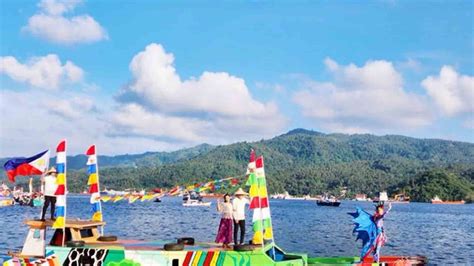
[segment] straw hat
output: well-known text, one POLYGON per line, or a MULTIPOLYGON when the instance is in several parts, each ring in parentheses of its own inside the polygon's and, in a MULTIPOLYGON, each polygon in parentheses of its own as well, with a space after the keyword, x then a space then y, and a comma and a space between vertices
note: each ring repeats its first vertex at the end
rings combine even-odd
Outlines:
POLYGON ((248 195, 248 193, 244 192, 242 188, 240 188, 233 194, 236 195, 248 195))
POLYGON ((57 173, 57 171, 55 167, 51 167, 46 173, 47 174, 53 173, 57 173))

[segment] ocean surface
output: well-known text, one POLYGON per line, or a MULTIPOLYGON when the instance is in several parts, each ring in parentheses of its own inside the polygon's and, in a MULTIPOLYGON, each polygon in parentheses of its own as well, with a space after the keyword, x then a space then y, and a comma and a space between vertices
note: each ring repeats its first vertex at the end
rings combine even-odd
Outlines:
MULTIPOLYGON (((423 203, 411 203, 409 204, 393 204, 392 210, 385 219, 385 227, 389 242, 382 250, 382 254, 413 255, 426 255, 432 265, 474 265, 474 204, 458 205, 435 205, 423 203)), ((353 226, 348 212, 353 212, 358 205, 371 213, 374 209, 374 204, 366 202, 344 201, 340 207, 318 207, 314 201, 282 200, 271 200, 270 203, 276 244, 287 251, 307 253, 311 256, 357 256, 361 245, 352 234, 353 226)), ((210 207, 181 207, 181 198, 164 198, 161 203, 149 202, 138 202, 130 203, 123 201, 116 203, 103 203, 104 218, 106 221, 105 234, 118 236, 125 239, 173 239, 179 237, 190 236, 199 241, 214 241, 220 217, 215 208, 215 202, 210 207)), ((12 206, 0 208, 0 258, 10 250, 17 250, 21 248, 27 231, 23 223, 24 219, 38 218, 41 210, 33 207, 12 206)), ((81 196, 68 196, 68 217, 76 217, 86 219, 90 217, 89 197, 81 196)), ((247 212, 247 231, 246 240, 251 239, 251 214, 247 212)))

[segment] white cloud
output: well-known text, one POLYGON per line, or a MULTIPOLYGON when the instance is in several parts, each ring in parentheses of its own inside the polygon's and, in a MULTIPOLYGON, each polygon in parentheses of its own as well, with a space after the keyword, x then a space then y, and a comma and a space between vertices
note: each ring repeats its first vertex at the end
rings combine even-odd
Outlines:
POLYGON ((303 89, 293 94, 293 100, 302 110, 303 115, 311 119, 324 129, 334 131, 352 133, 370 132, 385 133, 400 129, 409 130, 430 124, 433 118, 426 101, 423 97, 417 94, 408 92, 404 89, 402 76, 396 71, 391 62, 385 61, 368 61, 361 68, 353 64, 345 66, 340 65, 332 59, 326 58, 325 63, 328 70, 333 76, 333 80, 329 82, 306 81, 303 89))
POLYGON ((121 130, 125 129, 132 134, 140 135, 148 137, 166 137, 178 139, 182 141, 208 141, 214 143, 219 140, 223 142, 236 139, 244 139, 249 136, 255 138, 260 138, 280 131, 286 122, 285 118, 280 114, 275 103, 263 103, 254 99, 247 87, 244 80, 224 72, 205 72, 198 78, 191 78, 183 81, 177 73, 173 64, 174 56, 166 52, 160 44, 150 44, 141 52, 134 56, 130 64, 133 80, 120 93, 118 100, 126 106, 118 109, 115 121, 121 130), (186 133, 179 134, 174 130, 168 132, 157 128, 171 126, 183 129, 186 133), (136 117, 145 117, 150 122, 136 121, 136 117), (141 116, 136 116, 137 112, 141 116))
POLYGON ((443 66, 438 76, 430 76, 423 80, 421 84, 433 100, 436 105, 445 116, 453 116, 467 114, 474 114, 474 76, 460 75, 452 66, 443 66))
POLYGON ((49 112, 65 119, 76 119, 87 113, 96 109, 93 99, 85 95, 75 95, 77 96, 64 97, 68 99, 64 99, 44 100, 44 107, 46 107, 49 112))
POLYGON ((33 57, 23 64, 19 62, 15 57, 10 56, 0 57, 0 74, 4 74, 16 81, 26 83, 36 87, 52 90, 58 89, 63 82, 78 82, 82 80, 83 74, 83 70, 68 60, 63 66, 58 56, 54 54, 50 54, 43 57, 33 57))
POLYGON ((65 13, 73 11, 76 6, 83 1, 79 0, 69 0, 65 1, 53 0, 42 0, 38 5, 40 9, 38 13, 29 18, 28 23, 24 28, 24 30, 34 35, 52 42, 63 44, 88 43, 99 41, 108 38, 106 31, 94 18, 88 15, 81 15, 68 17, 64 16, 65 13))
POLYGON ((0 127, 0 157, 13 156, 30 156, 47 148, 54 149, 59 140, 66 138, 68 142, 68 153, 73 155, 78 154, 83 154, 88 146, 92 144, 97 144, 101 154, 112 154, 141 153, 145 151, 156 151, 176 149, 183 147, 178 144, 152 139, 140 138, 132 136, 109 136, 107 133, 109 129, 109 124, 107 120, 108 113, 103 110, 98 111, 94 100, 81 93, 49 92, 35 90, 23 91, 17 91, 2 89, 0 93, 0 116, 9 119, 4 119, 0 127), (15 103, 14 108, 10 103, 15 103))

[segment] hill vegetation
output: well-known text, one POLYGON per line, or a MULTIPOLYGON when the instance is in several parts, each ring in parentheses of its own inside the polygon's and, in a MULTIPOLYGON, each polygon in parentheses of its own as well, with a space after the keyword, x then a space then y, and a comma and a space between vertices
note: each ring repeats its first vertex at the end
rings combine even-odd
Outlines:
MULTIPOLYGON (((171 187, 177 185, 185 185, 233 176, 243 180, 250 149, 254 148, 258 155, 264 155, 266 172, 270 193, 287 191, 291 194, 303 195, 329 192, 337 195, 345 188, 349 197, 357 193, 365 193, 373 197, 380 191, 386 190, 391 194, 401 192, 408 194, 416 201, 427 201, 436 195, 444 199, 463 199, 472 200, 474 196, 474 144, 453 141, 429 139, 418 139, 396 135, 378 136, 363 134, 352 135, 338 134, 327 134, 301 129, 297 129, 272 139, 249 143, 245 142, 219 146, 202 145, 195 148, 183 150, 172 153, 147 153, 139 155, 123 155, 100 159, 102 187, 118 189, 137 188, 171 187)), ((85 157, 77 160, 77 166, 70 167, 69 176, 69 188, 74 191, 81 191, 86 187, 87 179, 84 168, 85 157)))

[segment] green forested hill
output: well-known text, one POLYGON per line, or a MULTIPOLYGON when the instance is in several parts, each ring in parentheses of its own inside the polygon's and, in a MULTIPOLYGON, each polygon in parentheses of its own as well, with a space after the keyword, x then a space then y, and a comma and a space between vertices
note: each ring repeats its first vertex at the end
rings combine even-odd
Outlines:
MULTIPOLYGON (((282 192, 286 190, 292 194, 318 194, 326 192, 338 193, 343 187, 347 188, 349 194, 362 193, 372 195, 385 189, 390 193, 401 191, 408 193, 414 198, 421 201, 429 200, 432 191, 422 190, 427 186, 435 190, 441 187, 450 187, 443 191, 439 191, 456 198, 473 198, 474 170, 474 144, 461 142, 429 139, 417 139, 408 137, 391 135, 387 136, 331 134, 327 134, 301 129, 297 129, 272 139, 249 143, 245 142, 206 148, 196 151, 190 156, 184 156, 167 161, 160 158, 147 158, 150 162, 141 164, 142 157, 135 157, 133 167, 125 167, 131 163, 121 163, 122 167, 103 167, 101 171, 101 181, 103 185, 117 189, 131 187, 141 188, 146 187, 167 187, 190 184, 228 176, 242 176, 245 172, 250 149, 254 148, 258 155, 265 155, 265 166, 270 192, 282 192), (438 180, 432 184, 431 179, 438 180)), ((87 183, 84 170, 70 173, 70 185, 77 190, 83 189, 87 183)))

